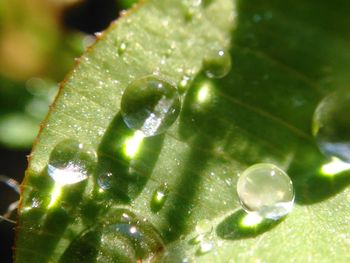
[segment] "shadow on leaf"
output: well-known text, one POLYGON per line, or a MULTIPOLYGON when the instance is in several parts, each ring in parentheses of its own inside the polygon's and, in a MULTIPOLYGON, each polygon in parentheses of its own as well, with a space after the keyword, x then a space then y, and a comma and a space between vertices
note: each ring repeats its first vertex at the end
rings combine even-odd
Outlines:
POLYGON ((330 170, 326 175, 327 171, 323 171, 324 167, 331 164, 330 160, 321 154, 315 145, 301 145, 296 152, 295 157, 291 163, 287 172, 290 176, 292 178, 296 194, 296 203, 305 205, 320 202, 329 198, 347 187, 350 183, 350 170, 346 170, 338 172, 335 170, 338 168, 336 163, 333 164, 334 171, 330 170))
POLYGON ((249 238, 253 238, 265 232, 270 230, 276 226, 283 221, 283 218, 277 221, 269 219, 263 219, 255 225, 254 222, 250 222, 247 216, 247 213, 242 210, 238 210, 238 211, 229 216, 222 221, 216 228, 216 232, 219 237, 223 239, 233 240, 249 238))
POLYGON ((107 188, 104 193, 122 202, 129 202, 138 195, 145 185, 151 174, 158 158, 161 149, 164 136, 161 135, 157 136, 144 138, 137 133, 126 126, 120 114, 118 114, 113 120, 105 133, 101 143, 98 149, 98 163, 96 171, 96 179, 102 187, 107 188))

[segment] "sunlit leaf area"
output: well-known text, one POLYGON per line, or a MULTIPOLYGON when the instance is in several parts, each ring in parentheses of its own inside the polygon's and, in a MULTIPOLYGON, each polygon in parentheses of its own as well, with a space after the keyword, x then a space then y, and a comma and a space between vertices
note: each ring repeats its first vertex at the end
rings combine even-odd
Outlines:
POLYGON ((141 263, 332 262, 350 262, 350 73, 350 2, 345 0, 265 0, 2 0, 0 7, 0 262, 32 263, 141 263))
MULTIPOLYGON (((17 208, 9 205, 18 201, 19 195, 7 180, 13 179, 20 183, 23 179, 27 163, 27 157, 40 128, 40 124, 48 112, 49 108, 57 93, 59 84, 74 66, 76 61, 86 49, 95 42, 95 32, 99 32, 108 27, 110 23, 118 17, 122 11, 130 7, 136 1, 118 1, 40 0, 5 0, 0 2, 0 157, 0 173, 1 177, 0 192, 0 214, 8 216, 10 220, 16 220, 16 209, 9 215, 8 211, 17 208)), ((14 245, 15 227, 12 223, 1 221, 0 226, 0 262, 13 262, 13 253, 12 249, 14 245)))

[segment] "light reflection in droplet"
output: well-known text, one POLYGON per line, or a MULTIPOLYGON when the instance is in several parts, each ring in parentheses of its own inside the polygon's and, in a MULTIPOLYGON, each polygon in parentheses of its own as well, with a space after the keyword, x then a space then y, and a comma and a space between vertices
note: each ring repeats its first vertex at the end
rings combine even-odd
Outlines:
POLYGON ((124 122, 129 128, 141 131, 145 137, 154 136, 163 133, 174 123, 178 116, 181 107, 181 103, 179 93, 175 86, 164 80, 154 76, 146 76, 131 83, 124 92, 121 102, 121 111, 124 122))
POLYGON ((69 162, 67 166, 63 168, 57 168, 52 165, 48 164, 48 173, 52 179, 56 182, 61 185, 65 185, 74 184, 84 180, 87 178, 87 174, 80 169, 82 168, 78 166, 72 162, 69 162))

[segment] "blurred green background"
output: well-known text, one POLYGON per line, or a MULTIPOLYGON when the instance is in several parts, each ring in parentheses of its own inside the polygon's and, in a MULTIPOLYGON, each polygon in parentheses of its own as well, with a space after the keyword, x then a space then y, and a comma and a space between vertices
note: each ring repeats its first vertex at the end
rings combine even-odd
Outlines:
MULTIPOLYGON (((75 63, 75 58, 79 58, 86 48, 95 42, 94 34, 105 29, 124 10, 132 6, 137 0, 0 0, 0 174, 22 181, 27 164, 26 157, 29 153, 39 129, 41 121, 45 118, 50 104, 57 93, 59 84, 73 67, 75 63)), ((15 226, 3 220, 0 224, 0 262, 12 262, 12 248, 14 241, 14 230, 15 226)), ((19 199, 18 195, 5 184, 0 184, 0 214, 4 214, 9 204, 19 199)), ((14 214, 12 219, 17 218, 14 214)))

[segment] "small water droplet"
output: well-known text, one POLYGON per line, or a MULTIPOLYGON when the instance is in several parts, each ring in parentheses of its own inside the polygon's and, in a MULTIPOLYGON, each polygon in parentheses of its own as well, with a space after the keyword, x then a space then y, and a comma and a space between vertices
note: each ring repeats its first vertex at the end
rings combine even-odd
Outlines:
POLYGON ((219 51, 215 53, 207 59, 203 60, 203 65, 205 73, 209 78, 221 78, 227 75, 229 72, 231 68, 231 59, 230 54, 223 50, 219 50, 219 51))
POLYGON ((93 171, 95 167, 97 158, 96 153, 94 150, 87 147, 75 140, 68 139, 63 141, 56 145, 56 146, 51 153, 49 162, 48 167, 48 174, 53 180, 61 185, 68 185, 77 183, 82 181, 86 179, 93 171))
POLYGON ((121 102, 121 111, 124 121, 129 128, 141 131, 145 137, 152 136, 165 132, 174 122, 178 116, 181 106, 180 97, 176 88, 166 81, 154 76, 150 76, 142 78, 135 81, 128 86, 123 95, 121 102))
POLYGON ((110 188, 111 186, 112 177, 112 173, 107 172, 100 174, 97 180, 97 182, 101 189, 105 190, 110 188))
POLYGON ((314 114, 313 121, 313 133, 320 149, 326 156, 332 157, 336 157, 345 162, 350 163, 350 115, 347 113, 350 112, 350 89, 340 90, 328 96, 320 102, 314 114))
POLYGON ((118 54, 121 55, 125 52, 127 48, 127 44, 125 42, 121 42, 118 47, 118 54))
POLYGON ((163 207, 168 196, 169 192, 167 185, 168 184, 165 184, 161 186, 156 190, 155 190, 152 196, 151 205, 151 209, 153 212, 157 212, 163 207))
POLYGON ((262 217, 277 220, 290 212, 294 203, 294 191, 291 179, 289 177, 286 173, 273 164, 263 163, 261 164, 256 164, 245 170, 239 178, 237 185, 237 192, 243 209, 249 213, 256 213, 262 217))

